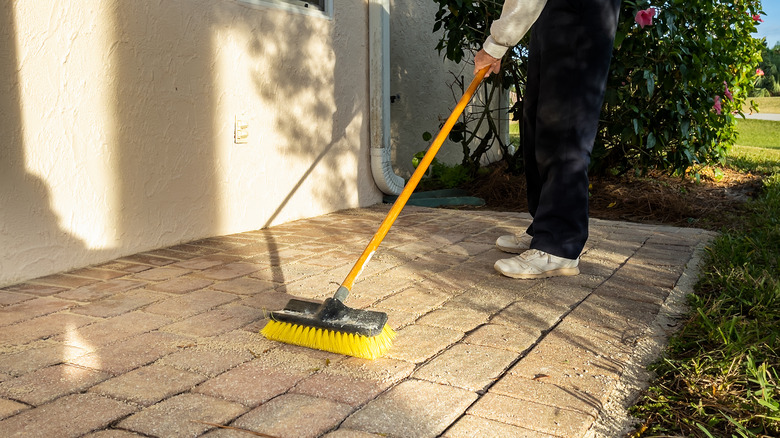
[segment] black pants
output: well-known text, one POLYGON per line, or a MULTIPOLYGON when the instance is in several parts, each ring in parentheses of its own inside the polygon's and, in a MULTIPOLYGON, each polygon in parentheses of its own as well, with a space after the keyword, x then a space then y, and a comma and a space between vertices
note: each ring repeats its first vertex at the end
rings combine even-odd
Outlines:
POLYGON ((523 149, 528 190, 528 202, 533 221, 527 232, 533 237, 530 247, 573 260, 579 256, 588 237, 588 170, 606 85, 621 0, 549 0, 532 30, 529 52, 528 78, 523 107, 524 138, 523 149))

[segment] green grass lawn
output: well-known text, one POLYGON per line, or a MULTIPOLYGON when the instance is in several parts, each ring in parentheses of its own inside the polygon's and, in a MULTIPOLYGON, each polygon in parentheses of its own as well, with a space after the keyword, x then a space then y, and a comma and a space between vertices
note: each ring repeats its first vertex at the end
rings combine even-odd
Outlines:
POLYGON ((757 97, 753 98, 748 98, 747 103, 743 106, 743 110, 745 113, 749 113, 750 101, 751 100, 755 101, 759 108, 759 112, 764 113, 780 113, 780 97, 764 97, 760 98, 757 97))
POLYGON ((727 165, 742 171, 764 175, 764 192, 759 198, 749 202, 733 226, 723 231, 707 249, 707 254, 695 292, 689 297, 690 311, 680 331, 671 338, 663 358, 650 367, 658 376, 631 412, 644 422, 632 437, 682 436, 711 437, 780 437, 780 147, 777 134, 773 139, 766 132, 780 133, 780 122, 753 120, 739 120, 740 144, 731 150, 727 165))
POLYGON ((737 126, 738 132, 737 145, 758 147, 774 149, 780 149, 780 122, 776 121, 752 119, 737 119, 737 126))

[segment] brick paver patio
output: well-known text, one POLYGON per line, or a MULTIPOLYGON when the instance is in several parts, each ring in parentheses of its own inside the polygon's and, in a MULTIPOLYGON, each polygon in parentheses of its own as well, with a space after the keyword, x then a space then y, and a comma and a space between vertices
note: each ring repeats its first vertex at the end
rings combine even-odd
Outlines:
POLYGON ((369 361, 271 342, 258 334, 268 310, 282 308, 290 297, 322 299, 334 293, 390 207, 376 207, 338 212, 267 229, 182 244, 0 289, 0 436, 7 437, 277 437, 578 437, 589 433, 625 371, 636 346, 683 275, 696 276, 695 260, 712 233, 700 230, 593 220, 579 276, 532 281, 503 278, 491 266, 504 255, 492 246, 499 234, 522 232, 531 220, 526 214, 407 207, 355 285, 347 305, 386 311, 399 336, 385 358, 369 361))

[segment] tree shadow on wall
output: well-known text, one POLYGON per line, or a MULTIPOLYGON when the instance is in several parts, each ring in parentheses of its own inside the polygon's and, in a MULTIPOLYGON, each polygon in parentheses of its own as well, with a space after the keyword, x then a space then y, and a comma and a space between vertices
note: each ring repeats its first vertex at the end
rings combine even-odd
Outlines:
POLYGON ((0 6, 0 127, 3 134, 3 143, 0 149, 0 249, 0 286, 27 279, 32 276, 48 274, 61 265, 63 259, 74 259, 73 254, 87 251, 84 242, 69 232, 61 224, 61 219, 52 207, 50 190, 45 180, 27 170, 27 158, 25 148, 20 79, 18 69, 18 56, 16 46, 16 27, 12 3, 4 2, 0 6))

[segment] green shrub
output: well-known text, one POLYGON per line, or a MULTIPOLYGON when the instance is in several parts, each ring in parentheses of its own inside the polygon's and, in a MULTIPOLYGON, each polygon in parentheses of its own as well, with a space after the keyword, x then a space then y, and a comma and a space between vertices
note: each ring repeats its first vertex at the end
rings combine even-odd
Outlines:
MULTIPOLYGON (((624 0, 622 7, 600 130, 594 146, 592 169, 594 173, 623 173, 633 169, 642 172, 652 169, 660 169, 670 173, 682 173, 695 164, 721 162, 736 136, 734 111, 739 111, 755 84, 757 67, 760 60, 762 42, 752 37, 757 25, 753 17, 761 11, 761 0, 624 0), (655 7, 658 11, 652 24, 642 28, 634 21, 637 11, 655 7), (720 112, 714 108, 716 100, 720 101, 720 112)), ((489 31, 489 24, 500 15, 502 1, 431 0, 439 5, 433 31, 444 30, 437 48, 446 58, 458 62, 468 58, 468 54, 480 48, 489 31)), ((502 75, 491 76, 489 87, 515 88, 522 97, 525 84, 526 45, 523 39, 502 61, 502 75)), ((506 145, 500 145, 511 169, 519 169, 520 153, 511 154, 506 145)), ((516 120, 522 111, 520 103, 509 109, 516 120)), ((500 140, 500 136, 492 135, 493 141, 500 140)))
POLYGON ((603 113, 603 123, 594 148, 594 167, 599 171, 613 170, 621 173, 631 169, 660 169, 669 172, 683 172, 691 166, 700 163, 722 162, 728 148, 736 139, 735 111, 739 111, 753 86, 762 43, 750 34, 757 29, 753 15, 760 13, 760 0, 669 0, 660 2, 625 0, 623 4, 603 113), (658 8, 653 24, 642 28, 632 21, 637 12, 651 7, 658 8), (715 108, 717 100, 721 103, 720 111, 715 108))

